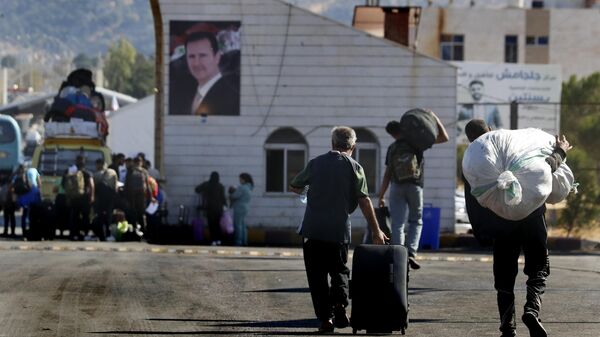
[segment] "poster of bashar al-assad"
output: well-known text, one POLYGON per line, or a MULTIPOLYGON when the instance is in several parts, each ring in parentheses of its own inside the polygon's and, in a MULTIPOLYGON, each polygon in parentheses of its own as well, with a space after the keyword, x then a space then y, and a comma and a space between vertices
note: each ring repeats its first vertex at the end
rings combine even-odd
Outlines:
POLYGON ((240 69, 241 25, 239 21, 170 21, 169 64, 169 115, 189 115, 208 116, 212 115, 227 116, 240 116, 240 69))

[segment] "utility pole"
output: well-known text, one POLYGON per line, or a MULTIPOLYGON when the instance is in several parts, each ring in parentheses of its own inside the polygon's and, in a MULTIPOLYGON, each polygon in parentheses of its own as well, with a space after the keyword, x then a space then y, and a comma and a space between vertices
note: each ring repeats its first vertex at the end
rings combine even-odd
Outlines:
POLYGON ((1 97, 0 105, 4 105, 8 103, 7 90, 8 90, 7 86, 8 82, 7 77, 7 69, 6 67, 2 67, 0 86, 1 86, 1 94, 0 99, 1 97))

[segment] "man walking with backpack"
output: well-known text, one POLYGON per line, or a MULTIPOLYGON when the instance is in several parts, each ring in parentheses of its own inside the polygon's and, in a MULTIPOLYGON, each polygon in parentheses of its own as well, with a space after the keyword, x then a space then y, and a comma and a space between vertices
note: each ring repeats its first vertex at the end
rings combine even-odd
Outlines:
POLYGON ((108 167, 102 158, 96 159, 96 172, 94 173, 95 199, 94 207, 96 217, 94 223, 94 231, 98 231, 96 234, 103 242, 109 232, 109 227, 111 222, 111 218, 114 206, 114 201, 117 195, 117 187, 118 177, 116 171, 108 167))
POLYGON ((128 171, 126 175, 124 189, 125 195, 129 205, 128 221, 133 224, 136 223, 141 226, 143 232, 145 229, 144 213, 149 199, 148 175, 147 171, 143 168, 143 161, 139 156, 133 159, 133 166, 128 171))
POLYGON ((94 201, 94 182, 91 173, 85 169, 85 157, 82 155, 77 155, 75 165, 69 167, 62 179, 62 183, 65 193, 67 204, 70 209, 69 224, 70 240, 80 240, 84 238, 80 236, 82 230, 86 231, 89 229, 90 221, 89 217, 91 206, 94 201))
MULTIPOLYGON (((385 162, 386 168, 379 195, 379 207, 385 207, 385 201, 384 196, 390 184, 391 186, 389 196, 390 203, 389 208, 392 221, 392 234, 391 243, 403 245, 407 247, 409 254, 409 264, 412 269, 419 269, 420 265, 416 260, 417 253, 422 227, 423 193, 424 177, 423 173, 424 165, 423 151, 417 149, 403 137, 400 121, 390 121, 386 126, 386 132, 396 140, 388 148, 385 162), (404 229, 408 218, 408 225, 407 238, 405 243, 404 229)), ((437 116, 432 113, 437 125, 438 133, 435 143, 443 143, 448 141, 448 134, 437 116)))

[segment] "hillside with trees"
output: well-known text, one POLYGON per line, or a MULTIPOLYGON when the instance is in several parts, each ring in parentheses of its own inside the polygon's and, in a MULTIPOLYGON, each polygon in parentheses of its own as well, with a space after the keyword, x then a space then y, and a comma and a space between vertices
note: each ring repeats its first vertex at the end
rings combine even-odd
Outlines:
POLYGON ((102 1, 80 0, 76 1, 70 0, 3 0, 0 9, 0 42, 2 46, 3 54, 20 54, 21 50, 27 50, 56 57, 73 56, 83 52, 88 55, 105 54, 112 42, 121 37, 126 37, 141 54, 148 55, 153 54, 155 49, 153 19, 148 0, 110 0, 102 1))

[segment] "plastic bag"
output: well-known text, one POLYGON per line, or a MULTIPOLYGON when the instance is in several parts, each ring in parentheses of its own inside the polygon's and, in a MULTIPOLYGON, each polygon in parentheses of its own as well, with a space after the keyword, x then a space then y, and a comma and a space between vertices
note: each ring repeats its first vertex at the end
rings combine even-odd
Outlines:
POLYGON ((544 161, 552 152, 555 141, 555 137, 541 130, 531 128, 519 130, 499 130, 486 133, 470 144, 465 153, 462 164, 463 172, 472 188, 471 192, 482 206, 490 209, 500 217, 510 220, 521 220, 543 205, 556 188, 550 202, 555 202, 563 200, 571 189, 572 181, 568 179, 570 169, 563 163, 560 167, 560 172, 552 175, 550 166, 544 161))
POLYGON ((220 220, 220 224, 221 230, 223 234, 229 235, 233 234, 234 230, 232 215, 230 210, 226 210, 228 211, 224 211, 222 215, 220 220))

